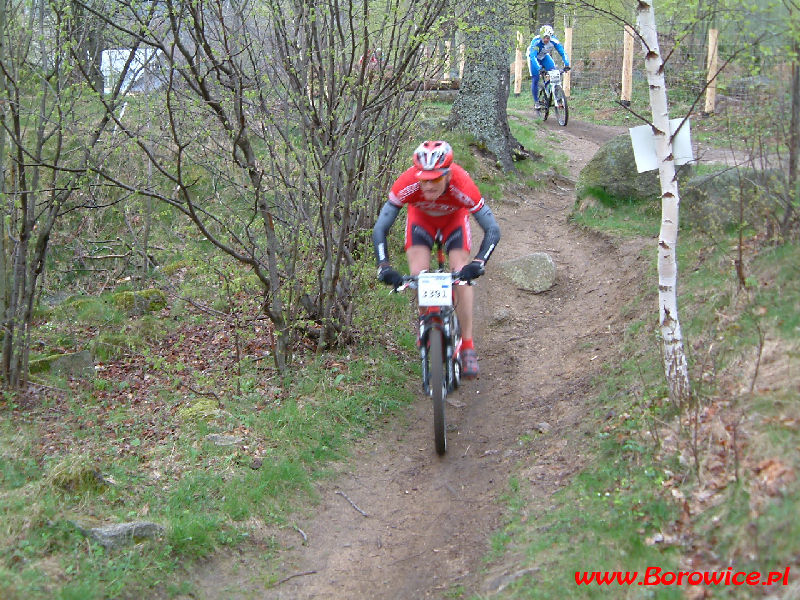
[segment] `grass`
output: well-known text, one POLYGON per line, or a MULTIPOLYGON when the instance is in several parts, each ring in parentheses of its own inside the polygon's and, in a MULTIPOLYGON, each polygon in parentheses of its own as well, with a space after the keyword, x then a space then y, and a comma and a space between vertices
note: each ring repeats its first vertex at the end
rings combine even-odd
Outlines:
MULTIPOLYGON (((195 593, 178 575, 183 568, 228 546, 251 545, 263 553, 265 573, 278 552, 274 533, 292 526, 291 515, 313 510, 315 482, 330 476, 335 462, 345 460, 352 442, 401 412, 417 395, 419 376, 409 298, 391 295, 371 277, 372 265, 365 259, 360 308, 354 318, 359 343, 335 352, 300 351, 290 376, 280 380, 268 357, 270 330, 251 316, 260 314, 260 294, 251 276, 228 261, 208 256, 208 249, 188 230, 179 239, 184 246, 169 245, 160 249, 161 268, 149 271, 147 284, 124 277, 101 285, 72 273, 57 280, 76 294, 52 294, 37 315, 34 350, 38 357, 90 348, 99 363, 93 376, 74 377, 39 372, 28 395, 5 394, 0 400, 0 596, 5 600, 140 597, 157 589, 168 595, 195 593), (95 525, 148 520, 165 526, 162 538, 108 550, 83 535, 76 524, 95 525), (134 312, 123 301, 142 286, 166 290, 167 307, 151 303, 134 312), (236 440, 232 445, 216 445, 214 435, 236 440)), ((443 129, 430 135, 451 140, 459 161, 475 176, 486 197, 498 202, 518 186, 537 185, 549 161, 523 161, 511 182, 493 166, 473 157, 474 141, 464 134, 447 135, 443 129)), ((430 104, 425 117, 440 125, 450 106, 430 104)), ((157 229, 176 226, 167 215, 158 214, 157 229)), ((402 228, 394 227, 391 244, 400 248, 402 228)), ((543 150, 545 145, 531 136, 525 145, 543 150)), ((91 222, 97 232, 115 220, 107 213, 108 223, 91 222)))
MULTIPOLYGON (((228 546, 255 545, 263 554, 266 573, 279 549, 270 533, 289 527, 294 512, 314 509, 314 483, 330 475, 333 462, 347 459, 350 442, 397 413, 415 397, 419 375, 407 297, 389 296, 371 280, 363 289, 363 310, 355 319, 361 342, 338 353, 301 353, 294 375, 282 382, 264 358, 266 331, 257 324, 232 321, 199 310, 188 299, 224 308, 233 296, 237 315, 258 314, 258 297, 247 274, 230 269, 231 297, 223 289, 217 271, 230 272, 226 264, 210 264, 198 243, 150 276, 171 291, 170 307, 153 314, 132 315, 113 304, 112 293, 132 290, 131 282, 81 295, 42 312, 34 336, 37 354, 78 350, 89 339, 103 362, 93 378, 39 377, 32 396, 0 396, 0 591, 1 599, 138 597, 158 588, 168 595, 194 593, 179 577, 182 567, 228 546), (109 551, 84 537, 74 525, 77 518, 108 522, 152 520, 167 527, 163 539, 109 551), (215 445, 211 433, 240 439, 232 446, 215 445), (235 326, 243 356, 238 360, 235 326)), ((507 483, 507 524, 493 535, 489 562, 507 562, 529 572, 506 589, 498 598, 592 597, 608 597, 608 588, 575 585, 574 571, 641 570, 649 566, 678 571, 687 552, 675 543, 654 543, 656 534, 684 535, 711 553, 749 569, 780 569, 800 555, 796 518, 798 485, 785 474, 800 470, 797 395, 782 378, 797 355, 800 256, 796 244, 767 249, 753 240, 747 254, 748 289, 738 289, 730 266, 735 239, 723 238, 713 244, 687 231, 679 241, 681 304, 704 427, 719 416, 726 431, 737 431, 747 446, 716 446, 692 457, 690 412, 680 413, 663 401, 666 392, 651 311, 653 291, 633 290, 625 314, 629 321, 622 341, 625 358, 598 379, 590 419, 599 425, 585 448, 595 459, 574 481, 543 504, 532 502, 524 468, 507 483), (766 358, 761 377, 766 389, 752 395, 741 393, 743 358, 751 358, 763 336, 780 350, 766 358), (708 491, 711 481, 719 484, 718 504, 700 509, 686 524, 672 490, 690 499, 708 491), (698 458, 701 478, 691 465, 698 458)), ((498 202, 522 189, 536 188, 561 159, 548 138, 524 119, 531 100, 524 95, 510 100, 512 131, 524 146, 545 158, 518 162, 518 173, 509 179, 467 150, 471 138, 434 129, 431 137, 446 136, 487 197, 498 202)), ((657 206, 623 204, 592 208, 580 217, 582 226, 621 236, 655 236, 657 206)), ((576 95, 573 115, 616 109, 576 95)), ((432 125, 441 124, 448 106, 432 104, 425 114, 432 125)), ((677 588, 630 589, 625 592, 647 591, 659 598, 676 597, 677 588)), ((463 597, 467 590, 454 586, 447 596, 463 597)), ((395 227, 393 247, 399 247, 399 228, 395 227)))
MULTIPOLYGON (((347 444, 415 397, 406 384, 413 371, 396 355, 369 351, 361 355, 317 357, 307 361, 296 377, 268 400, 262 389, 236 398, 216 376, 216 388, 225 398, 223 411, 216 400, 208 403, 217 410, 186 412, 182 420, 175 407, 197 405, 197 399, 182 399, 170 394, 148 401, 146 409, 121 400, 127 394, 125 385, 112 394, 113 385, 94 385, 95 390, 75 388, 76 398, 59 397, 51 408, 61 423, 54 438, 67 454, 62 460, 38 442, 53 422, 43 415, 31 414, 24 420, 18 408, 9 415, 17 427, 5 426, 0 434, 4 451, 2 463, 3 487, 0 508, 5 524, 0 567, 3 598, 113 597, 124 587, 127 591, 155 587, 181 560, 202 558, 223 546, 246 541, 253 519, 269 527, 286 527, 288 512, 314 500, 312 482, 327 473, 326 463, 346 456, 347 444), (71 523, 76 513, 105 523, 145 518, 168 526, 161 543, 140 545, 133 549, 106 552, 85 541, 71 523), (217 447, 207 439, 209 433, 232 434, 242 440, 233 447, 217 447), (82 448, 79 454, 68 453, 66 445, 82 448), (113 484, 100 484, 99 474, 113 484)), ((156 385, 166 385, 168 370, 158 376, 156 385)), ((136 389, 135 394, 149 395, 150 390, 136 389)))
MULTIPOLYGON (((800 344, 797 309, 800 304, 798 244, 768 245, 757 234, 744 238, 746 286, 739 286, 733 262, 738 256, 738 237, 722 233, 712 243, 698 231, 682 230, 678 248, 680 307, 695 397, 681 408, 669 404, 659 349, 660 340, 651 318, 655 292, 645 282, 657 280, 654 257, 639 289, 631 290, 631 302, 620 310, 629 322, 620 344, 620 360, 595 381, 594 414, 586 418, 588 430, 598 432, 589 440, 580 441, 593 461, 564 488, 546 501, 532 502, 524 477, 515 475, 508 484, 506 525, 495 533, 487 563, 523 575, 493 598, 683 598, 686 586, 577 585, 575 573, 638 572, 640 582, 647 568, 659 567, 662 571, 723 573, 730 567, 737 571, 766 573, 797 569, 800 544, 795 517, 800 503, 800 487, 795 476, 800 470, 800 424, 797 420, 800 344)), ((655 207, 610 202, 574 217, 582 226, 620 237, 657 235, 658 217, 655 207)), ((715 585, 714 598, 755 597, 760 589, 715 585)), ((796 597, 796 579, 789 587, 775 586, 768 591, 782 598, 796 597)))
MULTIPOLYGON (((578 584, 576 577, 608 571, 638 572, 640 581, 649 566, 672 572, 678 569, 679 549, 671 544, 659 544, 653 540, 675 520, 678 509, 663 492, 662 485, 669 477, 665 464, 657 459, 657 447, 647 434, 651 399, 664 393, 657 374, 658 358, 654 352, 644 354, 639 349, 637 354, 618 367, 612 367, 604 377, 596 382, 597 394, 593 404, 595 414, 587 417, 587 431, 596 431, 592 437, 582 437, 583 452, 594 457, 589 465, 566 487, 545 500, 534 501, 523 479, 516 477, 510 481, 507 497, 508 524, 494 535, 489 562, 514 561, 514 571, 528 572, 496 597, 528 599, 567 596, 571 598, 632 597, 621 584, 605 586, 578 584), (609 420, 608 414, 620 415, 609 420)), ((668 588, 659 598, 680 598, 680 590, 668 588)))
POLYGON ((589 229, 601 229, 614 235, 625 236, 635 236, 649 238, 654 238, 658 236, 660 227, 660 206, 655 202, 635 202, 625 201, 609 205, 605 203, 598 203, 574 214, 572 220, 576 223, 589 229))
MULTIPOLYGON (((172 320, 170 307, 136 317, 114 307, 109 294, 62 303, 36 331, 44 352, 72 351, 93 338, 102 361, 94 377, 75 379, 40 374, 31 396, 5 395, 0 403, 4 418, 0 423, 0 597, 7 599, 133 597, 165 585, 180 564, 205 557, 223 547, 249 542, 254 525, 269 530, 288 526, 289 514, 314 503, 313 482, 330 474, 330 462, 346 458, 349 444, 414 399, 416 368, 407 347, 394 343, 406 333, 407 302, 371 284, 364 301, 382 321, 370 320, 366 310, 360 320, 366 343, 346 349, 345 354, 307 354, 287 381, 279 381, 271 366, 247 357, 259 355, 264 333, 240 323, 239 344, 252 350, 238 362, 229 322, 209 317, 189 304, 172 320), (164 539, 117 550, 106 550, 85 538, 73 523, 86 520, 101 524, 142 519, 165 525, 164 539), (233 446, 216 446, 209 434, 227 435, 238 440, 233 446), (382 319, 393 313, 389 326, 382 319)), ((236 310, 251 314, 259 299, 243 288, 236 310)), ((188 258, 180 268, 204 278, 204 263, 188 258)), ((203 291, 204 299, 214 296, 210 284, 203 291)))
MULTIPOLYGON (((631 302, 621 310, 629 321, 621 346, 622 359, 597 380, 589 429, 599 431, 585 451, 595 458, 567 487, 545 502, 533 503, 524 478, 516 475, 508 484, 506 525, 494 534, 487 564, 506 564, 504 571, 524 574, 493 598, 683 598, 682 586, 580 586, 575 583, 575 572, 642 571, 651 566, 674 572, 696 570, 722 573, 730 566, 746 572, 796 570, 800 547, 795 516, 800 502, 796 473, 800 470, 800 429, 796 420, 798 396, 798 310, 798 245, 765 246, 757 235, 745 238, 747 287, 739 287, 733 267, 739 244, 734 236, 722 233, 713 240, 685 229, 678 245, 680 304, 696 399, 681 410, 667 403, 658 336, 652 324, 653 291, 632 290, 631 302), (754 393, 749 393, 755 356, 764 364, 754 393), (655 543, 657 533, 666 541, 655 543), (608 421, 607 414, 621 415, 608 421)), ((609 201, 573 217, 582 226, 616 236, 658 236, 659 206, 609 201)), ((693 120, 693 136, 702 142, 737 147, 753 135, 748 122, 724 114, 693 120)), ((630 114, 606 96, 577 92, 570 98, 571 117, 611 125, 635 125, 630 114)), ((737 598, 750 591, 734 586, 715 586, 714 597, 737 598)), ((525 94, 509 102, 517 110, 529 109, 530 99, 525 94)), ((647 103, 642 94, 634 97, 632 109, 645 115, 647 103)), ((795 597, 797 586, 769 590, 781 597, 795 597)), ((656 281, 654 258, 645 278, 656 281)), ((673 115, 685 109, 673 103, 673 115)))

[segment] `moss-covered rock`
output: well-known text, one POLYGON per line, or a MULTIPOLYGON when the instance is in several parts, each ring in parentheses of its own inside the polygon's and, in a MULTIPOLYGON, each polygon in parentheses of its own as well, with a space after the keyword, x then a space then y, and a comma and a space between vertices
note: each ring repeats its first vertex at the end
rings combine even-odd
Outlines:
POLYGON ((71 493, 83 493, 89 491, 100 491, 106 486, 106 482, 94 460, 86 454, 69 454, 49 469, 45 477, 45 482, 52 488, 71 493))
POLYGON ((95 368, 94 358, 89 350, 82 350, 77 352, 64 354, 56 358, 51 364, 51 371, 60 374, 75 376, 89 374, 94 374, 94 366, 95 368))
MULTIPOLYGON (((623 134, 614 138, 602 146, 579 174, 576 189, 577 197, 576 210, 580 210, 593 199, 610 206, 623 202, 640 202, 657 200, 662 194, 657 170, 638 173, 630 136, 629 134, 623 134)), ((679 182, 688 178, 691 174, 691 167, 683 166, 679 171, 679 182)))
POLYGON ((154 288, 138 291, 125 291, 116 293, 112 297, 115 306, 119 309, 135 315, 158 311, 166 307, 167 303, 166 295, 162 290, 154 288))
POLYGON ((711 232, 738 226, 741 220, 751 225, 760 225, 771 219, 775 219, 783 209, 781 201, 787 189, 786 173, 779 170, 758 170, 750 168, 740 168, 720 167, 717 171, 692 178, 681 188, 681 222, 685 225, 711 232))
POLYGON ((99 333, 90 343, 89 347, 93 355, 100 361, 104 362, 118 358, 122 356, 136 345, 128 334, 110 331, 99 333))
POLYGON ((94 359, 92 353, 88 350, 82 350, 82 351, 70 353, 62 353, 33 358, 29 360, 29 373, 33 374, 50 372, 70 376, 76 376, 94 373, 94 359))
POLYGON ((220 415, 221 411, 216 400, 205 398, 197 401, 187 407, 181 408, 178 412, 179 417, 186 422, 197 422, 212 419, 220 415))
POLYGON ((57 354, 32 358, 29 361, 29 374, 35 374, 49 372, 53 362, 61 355, 57 354))
POLYGON ((163 274, 167 276, 172 276, 179 272, 179 271, 191 268, 191 264, 188 260, 182 259, 166 264, 160 269, 163 274))

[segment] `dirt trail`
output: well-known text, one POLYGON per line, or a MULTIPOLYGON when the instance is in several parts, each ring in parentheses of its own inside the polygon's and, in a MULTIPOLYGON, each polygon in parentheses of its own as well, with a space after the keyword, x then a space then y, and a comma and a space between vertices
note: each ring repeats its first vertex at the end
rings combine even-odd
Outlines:
MULTIPOLYGON (((499 498, 506 491, 510 475, 521 473, 533 486, 533 499, 546 499, 575 473, 582 464, 582 437, 590 427, 581 423, 589 380, 611 354, 623 328, 616 311, 627 301, 628 284, 644 267, 639 250, 650 240, 618 244, 581 230, 566 221, 574 199, 574 187, 556 177, 546 191, 492 205, 504 234, 487 273, 476 286, 476 342, 482 370, 480 380, 465 383, 454 397, 461 407, 448 406, 448 453, 441 459, 433 450, 430 402, 422 398, 402 417, 359 444, 349 465, 333 480, 322 483, 319 492, 321 500, 313 516, 296 524, 308 540, 304 545, 300 531, 285 528, 278 542, 294 547, 284 558, 277 586, 264 590, 263 562, 243 555, 217 560, 196 579, 201 598, 328 599, 442 598, 449 588, 458 584, 471 593, 493 591, 506 573, 499 567, 489 574, 480 572, 491 535, 501 523, 503 506, 499 498), (491 267, 530 252, 548 252, 557 264, 557 283, 551 291, 537 295, 517 291, 491 267), (529 434, 534 440, 521 445, 519 439, 529 434)), ((603 142, 625 130, 571 122, 566 129, 551 125, 549 132, 569 159, 569 172, 574 178, 603 142)))

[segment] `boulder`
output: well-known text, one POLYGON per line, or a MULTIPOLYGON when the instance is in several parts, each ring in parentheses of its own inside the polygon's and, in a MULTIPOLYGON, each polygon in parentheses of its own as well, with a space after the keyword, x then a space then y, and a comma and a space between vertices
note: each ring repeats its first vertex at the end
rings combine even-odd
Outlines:
POLYGON ((166 295, 162 290, 153 288, 137 291, 128 291, 118 292, 113 295, 113 299, 115 306, 119 309, 127 312, 132 315, 138 316, 146 313, 159 311, 167 306, 167 299, 166 295))
MULTIPOLYGON (((657 169, 638 174, 630 136, 626 133, 612 139, 602 146, 579 174, 576 187, 577 199, 576 209, 581 210, 588 198, 593 198, 601 202, 612 206, 621 202, 637 202, 657 200, 661 195, 661 188, 657 169)), ((679 169, 679 182, 688 178, 692 170, 687 164, 679 169)))
POLYGON ((50 368, 51 372, 62 374, 69 376, 77 376, 87 374, 93 375, 95 371, 95 365, 93 356, 89 350, 83 350, 78 352, 65 354, 61 355, 53 361, 50 368))
POLYGON ((540 293, 551 289, 555 282, 556 270, 555 263, 548 253, 539 253, 531 254, 520 258, 504 262, 499 265, 501 272, 509 278, 520 289, 536 293, 540 293))
POLYGON ((47 356, 32 358, 29 363, 29 372, 33 374, 49 372, 69 377, 74 376, 93 375, 95 371, 95 363, 92 354, 88 349, 73 353, 55 354, 47 356))
POLYGON ((770 217, 775 217, 782 209, 781 197, 785 197, 787 187, 786 174, 778 169, 762 170, 741 167, 737 168, 724 167, 712 173, 694 177, 687 181, 680 190, 681 204, 681 224, 706 231, 716 231, 738 226, 741 218, 748 224, 762 224, 770 217), (740 198, 743 203, 740 207, 740 198))

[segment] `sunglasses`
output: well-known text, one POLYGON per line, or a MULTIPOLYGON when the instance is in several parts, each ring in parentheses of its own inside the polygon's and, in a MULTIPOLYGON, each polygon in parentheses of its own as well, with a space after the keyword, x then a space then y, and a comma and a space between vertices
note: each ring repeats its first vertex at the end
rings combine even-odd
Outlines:
POLYGON ((420 183, 438 183, 444 180, 444 179, 446 175, 444 174, 434 179, 420 180, 420 183))

